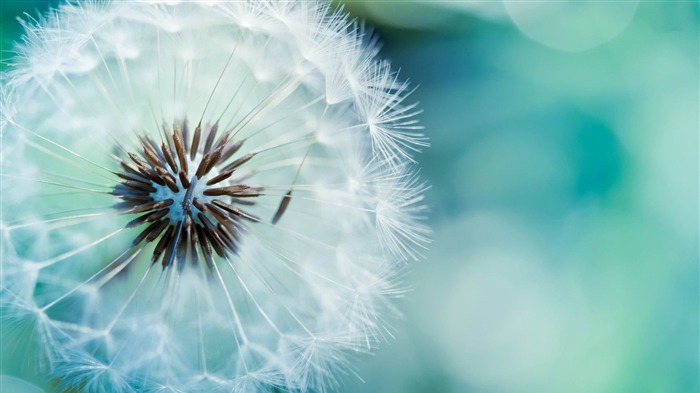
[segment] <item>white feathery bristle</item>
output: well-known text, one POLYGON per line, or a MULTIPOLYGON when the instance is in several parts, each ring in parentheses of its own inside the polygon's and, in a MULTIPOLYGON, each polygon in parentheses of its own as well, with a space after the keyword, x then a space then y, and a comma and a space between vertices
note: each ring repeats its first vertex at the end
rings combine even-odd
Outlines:
POLYGON ((42 17, 20 19, 26 33, 1 81, 0 104, 2 191, 0 302, 2 326, 26 339, 25 355, 34 357, 58 389, 98 392, 324 392, 336 389, 338 373, 352 371, 351 357, 371 351, 378 343, 394 334, 389 322, 399 313, 391 301, 405 293, 400 280, 408 260, 418 259, 429 240, 423 197, 426 187, 416 174, 415 155, 428 144, 416 119, 417 105, 406 101, 411 89, 387 63, 377 59, 378 41, 365 27, 324 3, 252 1, 228 2, 147 1, 135 2, 70 1, 42 17))

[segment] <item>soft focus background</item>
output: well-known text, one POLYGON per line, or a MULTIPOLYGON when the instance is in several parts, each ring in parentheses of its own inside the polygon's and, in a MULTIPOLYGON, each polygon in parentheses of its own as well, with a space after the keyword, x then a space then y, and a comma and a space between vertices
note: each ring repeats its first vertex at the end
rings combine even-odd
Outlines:
MULTIPOLYGON (((345 9, 374 27, 384 43, 382 54, 419 87, 413 96, 425 111, 420 118, 433 145, 420 156, 423 176, 433 185, 428 196, 435 239, 423 262, 414 264, 405 282, 413 289, 400 303, 406 317, 394 323, 395 337, 372 356, 358 359, 356 371, 364 381, 351 374, 342 377, 341 392, 422 393, 461 392, 699 392, 699 382, 699 156, 699 38, 700 8, 696 1, 525 1, 501 2, 496 0, 475 2, 389 1, 346 2, 345 9)), ((3 52, 21 35, 14 16, 48 9, 47 1, 21 1, 0 4, 3 52)), ((4 377, 2 392, 18 392, 17 381, 4 377)))

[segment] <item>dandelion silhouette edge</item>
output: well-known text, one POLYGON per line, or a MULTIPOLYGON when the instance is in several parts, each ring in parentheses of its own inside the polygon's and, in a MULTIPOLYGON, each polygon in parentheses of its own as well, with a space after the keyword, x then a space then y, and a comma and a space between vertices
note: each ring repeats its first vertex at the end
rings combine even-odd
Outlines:
POLYGON ((416 260, 427 243, 428 229, 422 224, 424 183, 418 178, 414 155, 428 144, 416 120, 416 105, 404 102, 410 88, 377 54, 377 44, 363 26, 348 20, 344 13, 312 2, 84 2, 68 2, 41 18, 24 20, 25 35, 3 79, 1 116, 2 134, 2 328, 31 331, 37 358, 61 389, 92 391, 322 391, 335 388, 337 371, 351 369, 350 354, 369 351, 392 331, 388 323, 397 312, 391 300, 404 292, 399 280, 408 260, 416 260))

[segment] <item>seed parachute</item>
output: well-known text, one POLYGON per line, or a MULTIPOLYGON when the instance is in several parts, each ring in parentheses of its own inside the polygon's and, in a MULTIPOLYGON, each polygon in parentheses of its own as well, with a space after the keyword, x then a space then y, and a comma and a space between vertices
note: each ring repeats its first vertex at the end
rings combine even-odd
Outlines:
POLYGON ((377 57, 376 41, 362 25, 349 21, 343 12, 310 2, 115 2, 75 1, 66 3, 42 17, 24 19, 25 34, 3 77, 0 124, 2 128, 2 268, 0 278, 2 329, 14 345, 6 347, 60 391, 113 392, 296 392, 333 390, 338 372, 352 370, 352 356, 369 351, 394 332, 388 323, 397 312, 391 301, 405 292, 399 280, 409 261, 419 259, 428 242, 423 195, 426 187, 417 174, 417 154, 428 144, 415 117, 419 109, 406 100, 411 87, 377 57))

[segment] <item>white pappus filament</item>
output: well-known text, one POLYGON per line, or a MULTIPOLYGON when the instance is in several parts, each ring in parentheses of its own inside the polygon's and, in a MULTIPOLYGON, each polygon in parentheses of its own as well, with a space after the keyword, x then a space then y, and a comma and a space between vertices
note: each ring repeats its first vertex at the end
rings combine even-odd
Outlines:
POLYGON ((81 1, 66 3, 43 18, 23 21, 26 32, 3 79, 0 124, 2 128, 2 254, 0 323, 39 351, 27 351, 61 390, 98 392, 205 392, 326 391, 335 388, 337 371, 352 368, 348 355, 371 350, 383 337, 391 336, 392 299, 404 293, 398 280, 408 260, 418 260, 430 234, 423 222, 425 185, 418 179, 414 155, 428 144, 415 119, 416 105, 404 102, 410 89, 384 61, 376 60, 376 41, 341 12, 310 2, 113 2, 81 1))

